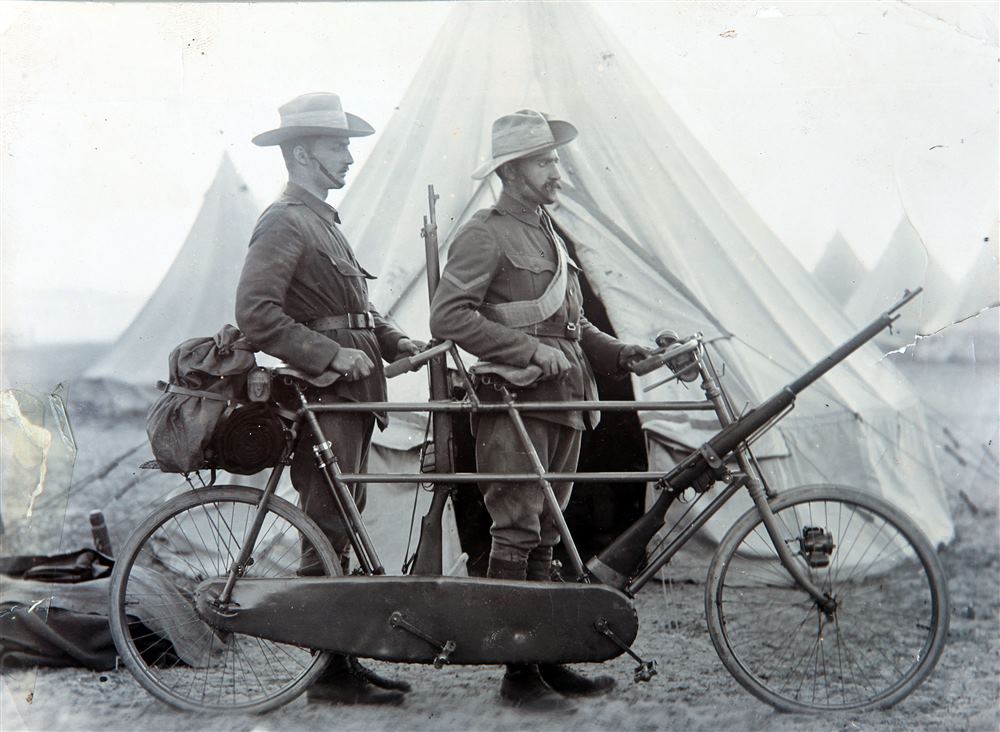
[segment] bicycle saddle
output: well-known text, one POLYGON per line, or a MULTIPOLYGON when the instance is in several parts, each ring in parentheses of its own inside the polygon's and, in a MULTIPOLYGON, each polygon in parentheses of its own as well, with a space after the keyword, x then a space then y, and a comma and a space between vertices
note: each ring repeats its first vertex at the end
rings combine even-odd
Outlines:
POLYGON ((319 375, 313 376, 295 367, 285 364, 272 368, 272 373, 277 376, 284 377, 291 377, 302 381, 316 387, 323 388, 330 386, 342 377, 342 374, 331 369, 327 369, 319 375))
POLYGON ((472 365, 469 370, 472 375, 490 380, 490 379, 506 381, 511 385, 518 388, 527 388, 535 385, 540 379, 542 375, 542 369, 536 365, 530 364, 524 368, 490 362, 481 361, 472 365))

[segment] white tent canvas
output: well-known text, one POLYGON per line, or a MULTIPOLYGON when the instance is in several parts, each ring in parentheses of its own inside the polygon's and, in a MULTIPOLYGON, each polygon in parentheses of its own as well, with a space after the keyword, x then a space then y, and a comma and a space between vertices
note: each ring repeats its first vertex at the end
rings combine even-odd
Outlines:
POLYGON ((886 350, 914 343, 918 334, 924 335, 932 333, 947 324, 958 297, 956 286, 947 273, 928 251, 918 232, 908 217, 903 216, 873 270, 864 278, 846 304, 846 312, 854 322, 859 323, 883 310, 897 300, 902 290, 922 287, 923 291, 894 325, 892 333, 884 332, 875 341, 886 350))
MULTIPOLYGON (((620 338, 648 342, 661 327, 707 334, 740 407, 768 396, 852 334, 853 327, 828 298, 818 295, 813 279, 759 218, 590 9, 581 5, 497 3, 457 7, 452 13, 342 204, 343 224, 363 263, 381 274, 373 289, 374 301, 411 333, 425 333, 428 311, 418 224, 426 210, 426 184, 436 185, 442 252, 471 213, 496 199, 496 180, 473 181, 469 173, 489 155, 489 128, 494 117, 530 106, 577 124, 580 138, 560 150, 565 176, 562 203, 551 211, 559 225, 577 241, 576 255, 620 338)), ((906 381, 869 346, 803 395, 794 414, 757 446, 769 476, 777 486, 841 481, 886 497, 915 517, 934 542, 950 539, 952 527, 921 408, 906 381)), ((642 427, 671 445, 697 446, 713 429, 704 421, 646 413, 642 427)), ((641 388, 659 375, 634 380, 636 399, 692 398, 675 384, 644 393, 641 388)), ((393 397, 410 399, 423 389, 423 375, 412 375, 389 385, 393 397)), ((666 465, 666 456, 653 452, 652 464, 666 465)), ((885 308, 877 308, 860 318, 867 322, 885 308)), ((731 513, 713 519, 722 526, 731 513)))
POLYGON ((961 296, 955 303, 949 318, 949 327, 941 333, 943 344, 940 349, 954 360, 974 361, 995 369, 1000 355, 1000 250, 995 230, 993 236, 987 237, 967 274, 958 287, 961 296))
POLYGON ((866 269, 842 234, 838 230, 828 243, 821 257, 813 269, 813 273, 819 284, 825 288, 838 304, 845 305, 866 273, 866 269))
POLYGON ((84 377, 90 379, 105 379, 141 386, 154 386, 158 380, 166 378, 169 352, 186 339, 212 335, 225 324, 234 322, 235 293, 246 250, 259 208, 247 186, 237 172, 228 155, 224 155, 186 240, 161 283, 134 319, 105 355, 86 370, 84 377))
MULTIPOLYGON (((580 138, 561 150, 565 175, 562 203, 551 212, 576 243, 576 257, 620 338, 648 343, 662 327, 707 335, 739 408, 767 397, 851 335, 854 328, 830 299, 818 293, 813 279, 762 221, 589 8, 577 4, 468 4, 454 8, 395 113, 340 205, 345 231, 366 267, 380 275, 371 289, 374 303, 414 336, 426 334, 428 311, 419 223, 426 212, 426 184, 436 184, 442 253, 470 213, 496 200, 496 180, 473 181, 469 173, 489 155, 489 127, 495 117, 527 105, 575 122, 580 138)), ((841 366, 799 399, 797 410, 756 446, 768 476, 777 488, 819 482, 847 483, 888 498, 915 517, 933 541, 947 541, 953 531, 923 415, 907 382, 870 346, 841 366)), ((220 318, 191 299, 191 277, 212 283, 213 298, 232 297, 249 231, 248 200, 232 214, 219 209, 231 205, 232 175, 224 172, 215 183, 176 264, 133 325, 90 375, 149 382, 164 375, 166 353, 183 338, 204 334, 205 324, 229 320, 231 303, 220 318), (177 302, 187 302, 197 333, 165 331, 177 318, 177 302), (215 268, 233 268, 230 287, 208 275, 213 272, 199 246, 216 253, 215 268), (227 254, 220 254, 216 235, 203 236, 222 220, 227 254), (142 376, 131 353, 136 342, 150 373, 142 376), (153 337, 164 353, 158 357, 144 340, 153 337)), ((641 422, 650 439, 650 465, 668 467, 676 449, 697 446, 716 429, 709 419, 645 412, 641 422)), ((374 440, 377 447, 408 453, 413 466, 423 434, 419 421, 397 420, 374 440)), ((425 375, 408 374, 390 384, 390 398, 411 401, 426 396, 425 375)), ((659 375, 633 380, 636 399, 692 399, 691 393, 673 383, 646 394, 642 389, 659 375)), ((744 507, 735 504, 706 527, 714 535, 744 507)), ((861 320, 873 319, 884 308, 876 308, 861 320)))

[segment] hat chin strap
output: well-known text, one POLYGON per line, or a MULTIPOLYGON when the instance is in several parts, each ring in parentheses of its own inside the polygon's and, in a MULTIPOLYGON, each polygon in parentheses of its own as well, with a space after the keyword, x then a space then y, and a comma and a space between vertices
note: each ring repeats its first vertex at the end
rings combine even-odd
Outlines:
POLYGON ((310 159, 314 161, 317 165, 321 173, 327 177, 331 182, 335 184, 340 183, 319 160, 319 159, 314 156, 310 155, 310 159))

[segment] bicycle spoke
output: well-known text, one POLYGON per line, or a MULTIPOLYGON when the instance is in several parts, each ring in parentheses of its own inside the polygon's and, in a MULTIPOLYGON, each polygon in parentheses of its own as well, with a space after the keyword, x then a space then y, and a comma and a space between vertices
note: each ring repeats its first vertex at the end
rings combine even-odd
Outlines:
MULTIPOLYGON (((143 687, 165 701, 191 710, 266 710, 286 701, 303 686, 300 679, 317 674, 322 657, 302 648, 249 635, 225 633, 213 630, 196 608, 193 596, 197 584, 207 579, 226 577, 251 536, 260 492, 241 488, 209 488, 173 499, 146 522, 145 538, 133 541, 128 555, 120 558, 115 571, 126 575, 112 582, 120 602, 119 616, 125 644, 119 649, 143 687), (173 589, 158 592, 149 582, 173 583, 173 589), (139 579, 139 569, 155 572, 139 579), (135 614, 135 620, 123 618, 126 612, 135 614)), ((296 509, 280 499, 272 499, 256 536, 256 545, 241 577, 298 577, 299 555, 305 546, 314 548, 316 567, 335 567, 337 559, 320 532, 296 509)))
POLYGON ((820 487, 801 490, 802 499, 772 499, 781 506, 773 511, 784 542, 801 546, 793 554, 810 577, 833 601, 828 612, 798 588, 783 566, 758 515, 748 512, 738 535, 731 531, 712 566, 706 600, 713 640, 727 666, 753 691, 769 702, 789 711, 865 708, 899 700, 920 682, 935 664, 943 642, 942 621, 933 608, 943 602, 926 557, 933 551, 922 537, 891 513, 882 512, 878 501, 848 490, 850 498, 839 496, 842 489, 820 487), (803 546, 806 525, 824 531, 832 537, 833 549, 824 567, 822 549, 807 558, 803 546))

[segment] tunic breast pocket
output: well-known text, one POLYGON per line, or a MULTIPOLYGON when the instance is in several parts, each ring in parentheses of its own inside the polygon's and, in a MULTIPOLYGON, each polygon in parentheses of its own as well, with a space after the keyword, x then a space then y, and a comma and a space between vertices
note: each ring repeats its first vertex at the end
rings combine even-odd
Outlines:
POLYGON ((348 260, 332 256, 324 253, 323 255, 327 261, 331 262, 341 276, 348 277, 358 277, 366 279, 376 279, 376 277, 360 266, 348 260))
POLYGON ((368 291, 367 280, 376 278, 358 265, 346 258, 334 257, 322 251, 320 259, 325 264, 326 274, 320 275, 320 280, 324 280, 342 293, 335 299, 340 300, 340 305, 350 312, 361 312, 368 309, 368 291))
POLYGON ((522 253, 513 253, 507 252, 506 257, 511 267, 507 269, 510 288, 508 295, 512 301, 531 299, 538 297, 550 283, 556 272, 556 263, 541 256, 522 253))

